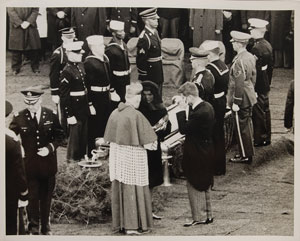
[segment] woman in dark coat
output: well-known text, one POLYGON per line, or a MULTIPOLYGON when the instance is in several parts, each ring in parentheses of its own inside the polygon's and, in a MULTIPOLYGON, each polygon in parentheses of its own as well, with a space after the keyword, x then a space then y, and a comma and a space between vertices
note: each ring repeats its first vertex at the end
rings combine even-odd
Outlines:
MULTIPOLYGON (((160 142, 163 141, 165 136, 169 134, 171 129, 171 125, 168 119, 168 113, 162 102, 161 96, 159 94, 159 89, 157 85, 151 81, 143 81, 142 84, 143 85, 142 100, 139 109, 148 120, 156 133, 158 137, 158 141, 157 150, 153 151, 147 150, 148 159, 149 177, 149 186, 151 193, 155 186, 160 186, 163 182, 163 171, 161 154, 160 142)), ((154 218, 160 219, 160 217, 153 215, 154 218)))

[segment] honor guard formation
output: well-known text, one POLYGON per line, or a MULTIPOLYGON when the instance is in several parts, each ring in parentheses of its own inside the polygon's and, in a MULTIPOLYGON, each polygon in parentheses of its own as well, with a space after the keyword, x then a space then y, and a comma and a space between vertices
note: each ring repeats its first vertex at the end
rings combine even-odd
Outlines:
MULTIPOLYGON (((237 153, 228 160, 233 163, 251 164, 257 147, 271 145, 271 118, 269 102, 269 96, 273 67, 292 67, 292 49, 280 47, 277 27, 282 29, 282 37, 293 37, 293 28, 281 27, 279 19, 293 20, 293 11, 256 11, 156 8, 22 8, 8 7, 7 11, 9 23, 8 49, 12 51, 11 67, 13 75, 20 75, 23 61, 30 61, 32 70, 37 76, 40 72, 38 63, 46 58, 45 51, 51 49, 49 80, 52 100, 56 107, 55 112, 42 105, 43 90, 39 87, 31 86, 20 90, 27 108, 15 113, 6 132, 6 234, 16 234, 51 235, 50 218, 51 200, 56 185, 57 161, 56 149, 60 146, 66 146, 66 163, 72 164, 91 159, 96 140, 101 140, 109 145, 109 173, 111 188, 112 230, 126 234, 138 235, 150 232, 153 227, 153 219, 162 220, 160 216, 152 212, 152 198, 153 188, 163 183, 162 149, 161 144, 171 132, 172 127, 167 108, 163 103, 164 65, 161 38, 177 38, 183 41, 192 71, 190 78, 178 88, 179 95, 172 99, 178 108, 176 115, 178 130, 184 137, 182 167, 186 182, 191 211, 191 220, 182 225, 188 227, 213 223, 214 219, 210 197, 215 175, 226 175, 226 159, 224 125, 225 115, 231 113, 234 123, 234 132, 238 146, 237 153), (130 60, 130 51, 127 45, 132 38, 136 38, 135 60, 137 75, 133 78, 133 65, 130 60), (22 227, 17 220, 18 212, 28 212, 28 225, 22 227), (42 30, 48 26, 48 33, 45 38, 42 30)), ((294 91, 292 82, 289 92, 285 116, 285 128, 292 128, 294 91)), ((12 104, 6 101, 6 117, 12 112, 12 104)))

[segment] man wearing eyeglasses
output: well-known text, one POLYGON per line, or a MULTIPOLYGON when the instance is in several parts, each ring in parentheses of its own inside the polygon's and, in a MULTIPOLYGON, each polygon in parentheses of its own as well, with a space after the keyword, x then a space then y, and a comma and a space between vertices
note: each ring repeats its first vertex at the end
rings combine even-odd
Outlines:
POLYGON ((56 150, 63 140, 64 134, 56 113, 49 109, 41 106, 42 101, 41 96, 44 92, 38 88, 31 87, 20 91, 24 96, 24 101, 27 108, 15 114, 9 128, 14 131, 16 135, 20 135, 21 140, 25 155, 24 159, 29 192, 29 203, 28 207, 29 221, 29 225, 28 229, 31 234, 37 235, 41 232, 44 235, 51 235, 50 222, 50 210, 52 195, 55 185, 55 175, 57 171, 57 159, 56 150), (41 230, 39 229, 41 221, 41 230))

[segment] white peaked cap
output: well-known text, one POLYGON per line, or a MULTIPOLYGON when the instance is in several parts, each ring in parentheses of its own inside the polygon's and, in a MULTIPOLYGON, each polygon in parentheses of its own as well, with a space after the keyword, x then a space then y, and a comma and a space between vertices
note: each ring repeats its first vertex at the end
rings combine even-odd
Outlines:
POLYGON ((200 48, 202 48, 207 51, 209 51, 213 50, 217 48, 220 48, 219 41, 213 40, 207 40, 201 44, 200 48))
POLYGON ((115 20, 111 20, 109 26, 109 28, 113 30, 118 30, 116 31, 120 30, 124 30, 124 27, 125 23, 120 21, 115 20))
POLYGON ((86 38, 88 45, 103 45, 104 43, 104 39, 102 35, 93 35, 89 36, 86 38))
POLYGON ((250 28, 265 28, 269 23, 268 21, 256 18, 250 18, 249 20, 248 18, 249 25, 250 23, 250 28))

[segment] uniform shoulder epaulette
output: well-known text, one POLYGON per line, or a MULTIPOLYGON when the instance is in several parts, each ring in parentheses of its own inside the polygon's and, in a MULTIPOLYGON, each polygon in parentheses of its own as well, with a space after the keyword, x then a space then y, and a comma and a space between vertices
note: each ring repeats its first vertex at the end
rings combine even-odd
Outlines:
POLYGON ((19 112, 14 112, 14 116, 17 117, 19 116, 19 112))

